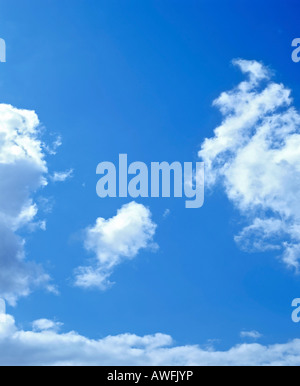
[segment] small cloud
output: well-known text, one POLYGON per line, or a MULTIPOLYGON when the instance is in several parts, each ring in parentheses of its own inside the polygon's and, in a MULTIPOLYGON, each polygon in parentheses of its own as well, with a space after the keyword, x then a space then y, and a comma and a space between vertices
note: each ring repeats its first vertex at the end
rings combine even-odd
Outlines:
POLYGON ((262 336, 263 335, 258 332, 254 330, 252 331, 242 331, 240 334, 241 338, 250 338, 256 340, 262 337, 262 336))
POLYGON ((171 212, 170 209, 166 209, 163 214, 163 217, 166 218, 170 215, 171 212))
POLYGON ((60 293, 56 285, 50 284, 49 283, 46 287, 46 290, 50 293, 57 296, 61 294, 60 293))
POLYGON ((74 171, 75 170, 71 169, 63 172, 55 172, 52 177, 51 175, 51 180, 54 182, 63 182, 68 179, 73 177, 73 173, 74 171))
POLYGON ((44 197, 40 196, 42 197, 38 197, 37 201, 38 203, 39 210, 45 213, 45 214, 49 214, 52 212, 55 202, 54 198, 52 197, 44 197))
POLYGON ((56 155, 57 151, 57 150, 62 144, 62 140, 61 136, 58 136, 55 140, 51 145, 48 145, 43 143, 42 146, 46 153, 50 154, 51 155, 56 155))
POLYGON ((45 319, 40 319, 33 322, 32 325, 34 331, 58 331, 63 324, 64 323, 55 322, 51 320, 45 319))
POLYGON ((34 231, 39 230, 46 231, 47 227, 47 223, 46 220, 39 220, 41 221, 33 222, 28 224, 27 227, 30 232, 36 232, 34 231))
POLYGON ((92 266, 84 266, 78 267, 75 271, 76 280, 74 285, 84 288, 97 288, 101 290, 105 290, 114 284, 109 279, 115 267, 120 264, 125 260, 131 260, 135 258, 141 250, 148 248, 154 251, 159 247, 153 241, 156 228, 156 224, 152 221, 150 210, 143 205, 132 202, 123 206, 114 217, 108 219, 98 218, 96 224, 86 229, 84 246, 87 251, 92 252, 95 257, 95 264, 92 266))

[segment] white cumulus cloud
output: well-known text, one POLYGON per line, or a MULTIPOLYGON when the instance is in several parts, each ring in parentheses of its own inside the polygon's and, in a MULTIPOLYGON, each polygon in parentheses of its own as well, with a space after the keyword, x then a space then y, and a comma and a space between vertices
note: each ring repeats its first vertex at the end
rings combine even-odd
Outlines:
POLYGON ((255 61, 235 60, 234 64, 248 77, 231 91, 224 92, 214 101, 214 105, 219 108, 224 117, 220 126, 215 129, 213 137, 204 140, 199 155, 204 161, 206 165, 206 179, 208 186, 212 187, 220 182, 224 187, 228 197, 245 217, 247 224, 234 239, 245 250, 275 251, 289 267, 299 268, 300 248, 300 115, 292 104, 291 91, 282 84, 272 81, 270 71, 262 64, 255 61))
POLYGON ((143 205, 132 202, 123 206, 118 211, 116 215, 110 219, 98 218, 95 225, 86 229, 85 234, 85 241, 84 245, 86 250, 94 254, 96 258, 94 265, 81 267, 77 268, 75 285, 84 288, 96 287, 103 290, 112 284, 109 280, 114 268, 124 260, 132 259, 136 257, 140 250, 151 247, 155 247, 153 240, 156 228, 156 224, 152 221, 150 210, 143 205))
POLYGON ((42 365, 49 366, 54 365, 79 366, 115 366, 119 365, 148 366, 202 366, 206 365, 211 366, 296 366, 300 365, 300 340, 296 339, 286 343, 265 346, 260 344, 244 344, 235 346, 226 351, 218 351, 211 347, 204 349, 197 345, 176 346, 171 336, 159 333, 151 335, 139 336, 132 334, 124 334, 113 336, 108 336, 98 340, 90 339, 75 332, 61 333, 57 332, 57 323, 46 319, 33 322, 33 330, 24 330, 17 327, 13 316, 3 313, 0 316, 0 365, 42 365))
POLYGON ((47 286, 50 278, 39 265, 26 260, 24 250, 25 240, 17 235, 17 231, 26 225, 30 231, 38 227, 45 229, 45 221, 35 221, 38 208, 32 197, 37 190, 43 188, 47 183, 45 177, 48 171, 43 152, 43 144, 39 138, 39 119, 34 111, 21 110, 5 104, 0 104, 0 228, 0 296, 5 299, 11 304, 15 304, 19 297, 28 295, 35 286, 43 285, 47 286))

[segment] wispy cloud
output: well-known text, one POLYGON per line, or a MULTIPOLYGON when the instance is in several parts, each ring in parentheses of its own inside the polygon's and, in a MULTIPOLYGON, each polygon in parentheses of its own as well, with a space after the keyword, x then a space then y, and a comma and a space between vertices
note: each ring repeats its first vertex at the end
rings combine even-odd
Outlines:
POLYGON ((258 331, 252 330, 254 331, 242 331, 240 334, 241 337, 244 338, 250 338, 256 340, 262 337, 262 336, 258 331))
POLYGON ((215 129, 213 137, 205 140, 198 155, 206 162, 206 181, 211 188, 218 183, 223 185, 228 197, 245 217, 248 223, 235 238, 236 242, 243 248, 247 250, 274 250, 281 255, 283 261, 290 267, 299 268, 300 250, 300 159, 299 155, 300 143, 300 115, 292 105, 291 91, 282 84, 276 83, 271 80, 271 74, 267 67, 255 61, 235 60, 234 64, 249 77, 231 91, 224 92, 214 101, 214 105, 219 108, 224 117, 222 124, 215 129))
POLYGON ((69 170, 61 172, 54 172, 54 174, 50 177, 53 182, 63 182, 67 180, 68 179, 73 177, 74 171, 73 169, 69 169, 69 170))
POLYGON ((57 149, 62 145, 62 138, 59 136, 57 136, 55 140, 49 145, 49 144, 44 143, 40 144, 42 145, 42 149, 47 153, 51 155, 55 155, 57 153, 57 149))
POLYGON ((163 214, 164 219, 165 218, 169 217, 170 213, 171 213, 170 209, 166 209, 163 214))
POLYGON ((153 246, 153 237, 155 233, 156 225, 151 219, 151 211, 143 205, 132 202, 123 206, 117 213, 117 215, 107 220, 103 218, 98 218, 95 225, 86 229, 85 236, 85 247, 87 251, 92 252, 95 256, 95 264, 91 266, 80 267, 75 271, 76 278, 75 285, 80 287, 87 288, 95 287, 103 290, 112 284, 109 280, 114 268, 124 260, 132 259, 136 257, 140 250, 153 246))

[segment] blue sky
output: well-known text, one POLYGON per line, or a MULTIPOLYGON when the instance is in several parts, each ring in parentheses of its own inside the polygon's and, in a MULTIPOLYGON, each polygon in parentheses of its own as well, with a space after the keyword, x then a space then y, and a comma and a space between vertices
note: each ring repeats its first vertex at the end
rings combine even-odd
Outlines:
POLYGON ((83 230, 94 225, 98 216, 108 219, 116 215, 118 209, 133 200, 118 198, 99 199, 96 194, 96 165, 103 161, 117 162, 119 153, 128 153, 129 162, 142 161, 149 164, 153 161, 198 161, 198 153, 205 138, 214 137, 213 130, 223 122, 221 113, 212 103, 221 93, 237 86, 246 77, 231 63, 234 58, 260 61, 273 71, 273 80, 291 89, 295 108, 300 108, 300 65, 291 61, 291 41, 299 36, 298 1, 215 0, 205 1, 72 0, 29 0, 0 0, 0 37, 6 40, 7 62, 0 65, 1 103, 14 105, 17 109, 35 110, 44 128, 42 140, 50 144, 60 135, 63 142, 55 155, 46 155, 50 175, 57 171, 74 170, 73 177, 62 183, 53 183, 31 194, 39 208, 37 219, 47 219, 47 229, 30 232, 24 227, 17 233, 26 239, 26 258, 41 264, 59 290, 59 296, 40 289, 20 298, 14 307, 8 305, 7 312, 14 315, 19 328, 30 329, 32 321, 43 318, 63 322, 61 333, 74 330, 92 340, 127 333, 143 336, 158 333, 171 335, 177 346, 214 344, 215 350, 227 350, 236 344, 254 342, 239 335, 241 331, 258 331, 262 336, 258 342, 263 345, 282 344, 299 336, 299 326, 291 321, 291 301, 299 295, 299 276, 284 264, 277 250, 249 252, 242 251, 233 238, 244 226, 244 217, 227 195, 221 183, 206 192, 205 203, 201 209, 186 210, 183 199, 136 199, 152 212, 152 220, 157 226, 153 241, 160 247, 156 252, 143 248, 135 258, 116 267, 112 275, 115 285, 105 291, 77 288, 74 284, 74 269, 87 264, 90 255, 83 246, 83 230), (53 208, 50 212, 43 211, 42 198, 47 198, 53 208), (170 209, 170 214, 164 218, 165 209, 170 209))

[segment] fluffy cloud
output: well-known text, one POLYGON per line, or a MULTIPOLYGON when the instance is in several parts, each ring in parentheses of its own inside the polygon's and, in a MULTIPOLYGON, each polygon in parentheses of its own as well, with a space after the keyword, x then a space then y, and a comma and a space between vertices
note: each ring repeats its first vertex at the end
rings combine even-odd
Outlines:
POLYGON ((79 267, 76 271, 76 278, 75 285, 81 287, 86 288, 95 287, 103 290, 112 284, 109 279, 115 266, 119 265, 124 259, 132 259, 136 257, 140 250, 150 247, 156 247, 153 243, 153 237, 155 233, 156 226, 151 219, 151 212, 143 205, 132 202, 123 206, 117 213, 117 215, 107 220, 102 218, 98 218, 95 225, 87 229, 85 233, 85 247, 87 251, 91 252, 97 257, 94 266, 79 267))
POLYGON ((48 284, 49 276, 45 274, 40 266, 32 262, 26 262, 24 248, 25 241, 15 233, 24 226, 29 226, 31 230, 37 227, 45 227, 45 222, 34 222, 38 209, 32 198, 33 193, 47 184, 45 178, 47 167, 43 152, 43 145, 38 138, 39 132, 39 120, 34 111, 20 110, 5 104, 0 104, 0 233, 0 296, 14 305, 18 297, 28 295, 33 287, 48 284))
POLYGON ((300 159, 299 155, 300 143, 300 115, 292 105, 291 91, 282 84, 272 82, 270 71, 263 65, 255 61, 237 60, 233 62, 243 73, 247 74, 247 79, 230 91, 224 92, 214 101, 214 105, 219 108, 224 117, 220 126, 215 129, 213 137, 206 139, 202 145, 199 155, 206 164, 206 181, 211 188, 219 182, 224 186, 227 196, 246 218, 248 223, 235 238, 236 242, 243 248, 247 250, 275 250, 289 267, 299 268, 300 250, 300 159))
POLYGON ((291 366, 300 364, 300 340, 296 339, 288 343, 266 346, 258 344, 246 344, 238 345, 226 351, 217 351, 212 348, 204 349, 196 345, 192 346, 176 346, 170 336, 163 334, 155 334, 141 337, 133 334, 125 334, 114 336, 108 336, 99 340, 93 340, 80 335, 74 331, 67 333, 58 333, 54 327, 58 323, 43 319, 33 323, 34 329, 27 331, 18 328, 13 317, 2 313, 0 317, 0 365, 81 365, 86 366, 95 365, 130 365, 141 366, 146 364, 151 366, 219 365, 223 366, 244 365, 256 365, 291 366))
POLYGON ((50 331, 48 330, 57 331, 63 324, 59 322, 55 322, 51 320, 45 319, 41 319, 37 320, 32 323, 32 327, 34 331, 50 331))

